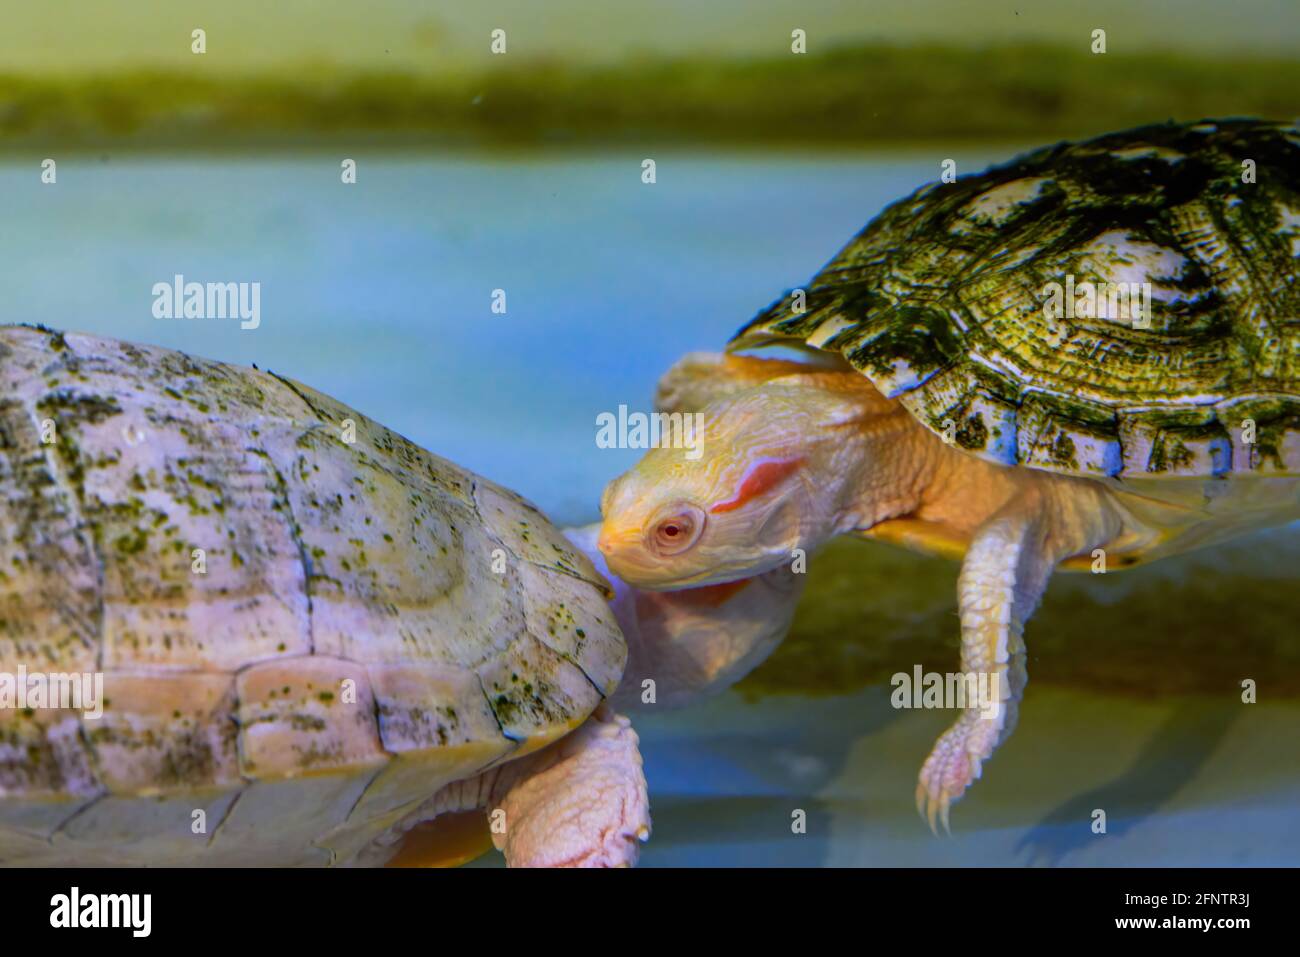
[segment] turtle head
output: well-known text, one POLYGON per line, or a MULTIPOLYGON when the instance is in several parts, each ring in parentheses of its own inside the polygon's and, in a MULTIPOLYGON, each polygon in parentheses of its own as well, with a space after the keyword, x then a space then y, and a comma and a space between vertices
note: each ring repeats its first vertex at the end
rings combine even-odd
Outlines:
POLYGON ((809 549, 833 532, 826 526, 841 476, 832 466, 833 444, 826 420, 827 410, 814 388, 801 388, 777 379, 708 404, 700 414, 697 441, 691 449, 653 447, 634 468, 609 484, 602 499, 603 522, 597 546, 616 575, 639 588, 662 590, 722 583, 759 575, 790 561, 796 548, 809 549))

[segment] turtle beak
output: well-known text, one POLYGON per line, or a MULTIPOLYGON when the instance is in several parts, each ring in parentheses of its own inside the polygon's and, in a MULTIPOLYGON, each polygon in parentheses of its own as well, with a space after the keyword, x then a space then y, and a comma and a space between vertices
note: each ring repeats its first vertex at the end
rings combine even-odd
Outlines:
POLYGON ((619 550, 621 544, 626 541, 628 535, 622 534, 610 527, 609 523, 604 523, 597 539, 597 547, 601 554, 608 558, 619 550))
POLYGON ((645 559, 641 554, 641 533, 639 527, 622 527, 616 526, 607 521, 602 527, 597 540, 596 547, 613 573, 621 578, 626 578, 628 574, 636 575, 645 559))

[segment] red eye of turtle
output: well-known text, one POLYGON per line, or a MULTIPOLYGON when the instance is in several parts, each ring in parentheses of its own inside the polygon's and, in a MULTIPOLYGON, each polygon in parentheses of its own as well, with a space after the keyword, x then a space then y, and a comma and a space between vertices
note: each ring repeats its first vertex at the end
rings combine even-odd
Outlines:
POLYGON ((665 514, 650 525, 649 544, 652 550, 661 555, 670 555, 677 554, 691 547, 698 538, 704 524, 704 513, 694 506, 682 504, 665 510, 665 514))
POLYGON ((682 516, 661 522, 657 529, 657 536, 661 544, 671 546, 677 544, 679 538, 688 537, 694 525, 688 517, 682 516))

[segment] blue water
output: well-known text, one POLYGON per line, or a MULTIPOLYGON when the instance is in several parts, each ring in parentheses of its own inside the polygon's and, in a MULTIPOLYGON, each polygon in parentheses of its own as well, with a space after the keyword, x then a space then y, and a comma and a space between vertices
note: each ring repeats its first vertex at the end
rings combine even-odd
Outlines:
MULTIPOLYGON (((39 158, 0 164, 4 217, 4 321, 25 321, 165 345, 208 357, 270 368, 327 392, 438 453, 517 489, 562 523, 594 517, 602 486, 636 459, 636 451, 597 449, 595 416, 619 407, 648 408, 657 376, 686 350, 720 348, 735 329, 784 290, 804 282, 882 206, 938 175, 939 155, 811 158, 656 154, 657 183, 642 184, 640 155, 497 156, 376 158, 358 154, 358 184, 340 183, 340 156, 192 159, 74 155, 58 158, 56 185, 40 183, 39 158), (231 320, 154 319, 152 286, 179 273, 192 282, 261 282, 261 326, 247 331, 231 320), (506 315, 490 311, 495 288, 506 291, 506 315)), ((974 169, 992 156, 958 156, 959 169, 974 169)))

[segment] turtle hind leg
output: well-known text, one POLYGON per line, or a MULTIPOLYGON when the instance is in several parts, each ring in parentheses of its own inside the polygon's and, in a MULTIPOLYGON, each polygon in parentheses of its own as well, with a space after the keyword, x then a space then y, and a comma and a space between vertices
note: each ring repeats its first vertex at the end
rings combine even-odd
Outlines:
POLYGON ((638 860, 640 844, 649 838, 650 824, 648 796, 636 734, 628 720, 603 704, 579 729, 521 762, 499 804, 491 811, 493 839, 511 867, 605 867, 632 866, 638 860))
POLYGON ((448 866, 466 862, 495 845, 511 867, 600 867, 633 866, 639 855, 639 847, 650 835, 649 801, 637 736, 629 720, 602 703, 578 729, 541 749, 445 786, 380 841, 387 846, 400 842, 397 853, 387 852, 391 866, 448 866))
POLYGON ((918 809, 934 831, 939 821, 947 831, 950 807, 980 775, 983 764, 1014 728, 1027 677, 1023 628, 1039 604, 1055 566, 1067 557, 1105 544, 1117 535, 1122 523, 1105 490, 1091 483, 1044 476, 976 530, 959 576, 958 593, 962 635, 962 688, 976 696, 976 702, 965 701, 959 719, 941 735, 921 769, 917 791, 918 809))
POLYGON ((602 703, 579 728, 540 750, 446 785, 377 843, 374 853, 396 867, 450 867, 467 862, 496 845, 510 867, 613 867, 634 865, 650 833, 649 802, 637 737, 629 720, 602 703))

